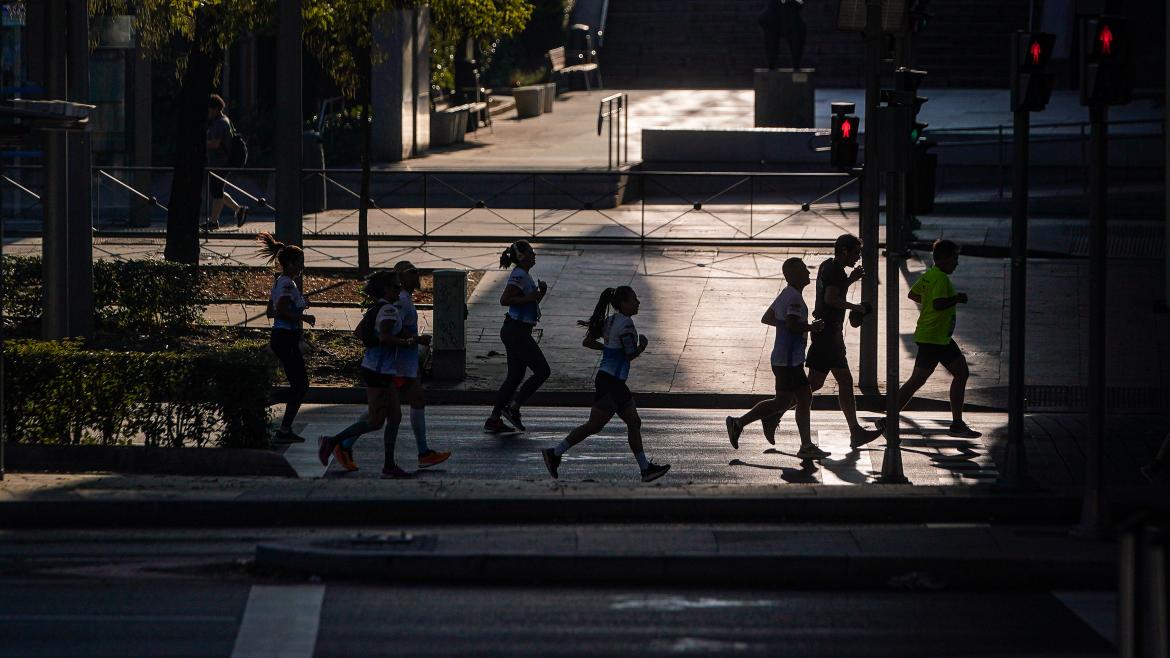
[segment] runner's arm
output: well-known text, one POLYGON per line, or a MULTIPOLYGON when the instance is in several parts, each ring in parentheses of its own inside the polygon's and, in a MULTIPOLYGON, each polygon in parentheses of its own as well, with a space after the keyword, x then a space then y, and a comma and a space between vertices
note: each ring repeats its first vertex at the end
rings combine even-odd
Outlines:
POLYGON ((825 292, 825 302, 831 307, 847 311, 863 308, 858 304, 852 304, 845 300, 840 290, 837 286, 827 286, 825 292))

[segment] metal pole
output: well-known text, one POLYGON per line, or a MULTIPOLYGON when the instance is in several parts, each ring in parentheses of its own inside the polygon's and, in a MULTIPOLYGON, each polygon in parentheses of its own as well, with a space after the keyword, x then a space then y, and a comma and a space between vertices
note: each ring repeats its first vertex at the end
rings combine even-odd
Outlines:
POLYGON ((299 245, 303 243, 303 218, 301 178, 303 168, 302 137, 302 0, 279 0, 277 4, 277 18, 276 88, 275 109, 275 148, 276 174, 275 191, 277 212, 275 230, 277 238, 286 243, 299 245))
MULTIPOLYGON (((900 446, 899 419, 901 410, 899 405, 900 359, 899 308, 899 287, 901 248, 901 229, 906 210, 906 175, 902 170, 888 175, 886 226, 886 303, 885 307, 886 331, 886 394, 885 451, 878 483, 887 484, 905 484, 910 481, 904 475, 900 446)), ((894 138, 903 138, 900 129, 894 138)))
POLYGON ((1107 248, 1106 204, 1108 149, 1107 136, 1108 106, 1101 104, 1090 108, 1089 262, 1089 343, 1088 396, 1089 406, 1085 485, 1081 520, 1077 531, 1082 535, 1097 536, 1102 535, 1107 525, 1105 498, 1104 465, 1104 443, 1106 424, 1106 382, 1105 371, 1107 248))
POLYGON ((1024 443, 1024 415, 1026 407, 1025 385, 1026 293, 1029 145, 1030 113, 1026 110, 1016 110, 1014 114, 1013 133, 1014 156, 1013 161, 1013 201, 1011 251, 1009 369, 1009 408, 1007 452, 1001 483, 1012 486, 1020 486, 1028 481, 1026 454, 1024 443))
POLYGON ((624 142, 624 155, 626 163, 629 164, 628 149, 628 143, 629 145, 628 134, 629 119, 628 110, 628 95, 623 94, 623 110, 625 114, 624 131, 625 129, 624 142))
POLYGON ((614 121, 612 113, 613 102, 611 100, 606 111, 606 117, 608 121, 607 148, 607 168, 612 170, 613 166, 613 121, 614 121))
MULTIPOLYGON (((880 178, 878 174, 879 158, 878 134, 876 117, 880 94, 880 75, 882 44, 881 21, 882 9, 881 0, 866 0, 867 10, 865 71, 866 79, 865 118, 866 126, 864 143, 865 155, 862 196, 859 212, 859 233, 863 243, 862 264, 867 271, 876 273, 878 269, 880 178)), ((871 314, 861 325, 860 343, 859 383, 861 387, 877 388, 878 351, 878 328, 876 314, 871 314)), ((878 308, 878 283, 876 275, 862 278, 862 299, 874 309, 878 308)))

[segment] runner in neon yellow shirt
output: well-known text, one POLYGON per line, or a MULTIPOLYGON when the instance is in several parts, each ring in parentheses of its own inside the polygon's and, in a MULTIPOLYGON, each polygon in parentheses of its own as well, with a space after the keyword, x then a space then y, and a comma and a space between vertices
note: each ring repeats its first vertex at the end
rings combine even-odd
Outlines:
POLYGON ((903 409, 913 396, 925 383, 940 363, 953 377, 949 393, 952 421, 948 434, 963 438, 976 438, 982 435, 965 424, 962 416, 965 394, 965 388, 969 375, 968 363, 952 336, 956 325, 957 305, 968 303, 966 293, 957 293, 949 277, 957 268, 960 248, 954 241, 939 240, 934 243, 932 252, 934 265, 915 282, 908 295, 921 309, 914 336, 918 349, 911 377, 898 391, 899 409, 903 409))

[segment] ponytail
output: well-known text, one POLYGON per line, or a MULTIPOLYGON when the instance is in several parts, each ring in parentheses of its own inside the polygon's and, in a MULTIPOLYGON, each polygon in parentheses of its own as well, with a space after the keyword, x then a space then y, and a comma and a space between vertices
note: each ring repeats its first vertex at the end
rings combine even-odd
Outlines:
POLYGON ((372 300, 376 300, 384 297, 387 289, 398 289, 400 285, 399 277, 394 270, 376 272, 366 279, 363 289, 363 293, 372 300))
POLYGON ((519 264, 522 258, 521 253, 532 250, 531 244, 524 240, 520 240, 513 243, 502 252, 500 258, 500 268, 504 269, 514 265, 519 264))
POLYGON ((256 239, 260 246, 257 251, 258 255, 265 258, 268 264, 276 262, 283 268, 288 266, 295 259, 299 259, 303 264, 304 260, 304 254, 302 249, 295 245, 288 245, 278 240, 269 232, 259 232, 256 239))
POLYGON ((615 288, 607 288, 601 294, 591 316, 588 320, 578 321, 578 325, 586 327, 586 336, 587 340, 597 339, 601 336, 608 308, 614 301, 617 291, 615 288))

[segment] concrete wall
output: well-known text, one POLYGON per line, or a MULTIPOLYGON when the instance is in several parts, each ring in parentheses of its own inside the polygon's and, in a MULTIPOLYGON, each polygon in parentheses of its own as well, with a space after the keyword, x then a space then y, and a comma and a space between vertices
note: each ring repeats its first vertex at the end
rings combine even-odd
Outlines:
POLYGON ((374 65, 372 73, 373 107, 373 138, 372 153, 374 161, 398 161, 425 152, 429 146, 430 120, 430 37, 430 13, 427 7, 387 13, 375 20, 375 43, 381 55, 381 62, 374 65))

